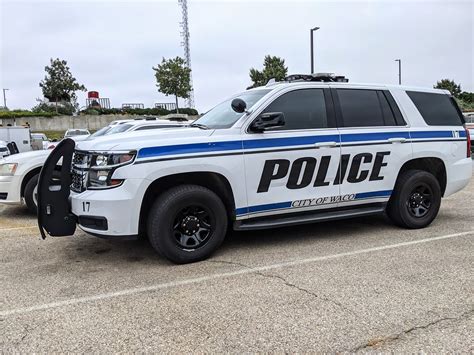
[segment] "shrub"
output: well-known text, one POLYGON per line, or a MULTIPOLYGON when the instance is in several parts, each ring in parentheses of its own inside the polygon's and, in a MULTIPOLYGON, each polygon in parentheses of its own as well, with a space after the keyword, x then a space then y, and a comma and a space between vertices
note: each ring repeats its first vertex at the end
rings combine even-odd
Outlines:
POLYGON ((41 102, 39 104, 32 108, 33 113, 34 112, 47 112, 56 113, 62 115, 72 115, 75 111, 75 107, 70 103, 65 102, 61 103, 60 102, 57 106, 54 104, 41 102))
POLYGON ((32 117, 52 117, 58 115, 54 112, 44 112, 42 111, 34 112, 26 110, 13 110, 11 111, 6 111, 0 112, 0 118, 11 118, 32 117))

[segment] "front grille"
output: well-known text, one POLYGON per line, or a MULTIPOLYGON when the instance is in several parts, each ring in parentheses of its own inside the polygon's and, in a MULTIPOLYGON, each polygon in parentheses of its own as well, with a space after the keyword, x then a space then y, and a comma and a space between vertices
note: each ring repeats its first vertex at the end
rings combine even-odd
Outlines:
POLYGON ((88 171, 90 167, 90 155, 84 152, 75 151, 73 156, 72 163, 71 175, 72 181, 71 186, 71 190, 79 193, 85 191, 87 182, 88 171))
POLYGON ((0 192, 0 200, 6 200, 8 196, 8 193, 0 192))
POLYGON ((8 148, 6 147, 0 147, 0 152, 8 152, 8 148))

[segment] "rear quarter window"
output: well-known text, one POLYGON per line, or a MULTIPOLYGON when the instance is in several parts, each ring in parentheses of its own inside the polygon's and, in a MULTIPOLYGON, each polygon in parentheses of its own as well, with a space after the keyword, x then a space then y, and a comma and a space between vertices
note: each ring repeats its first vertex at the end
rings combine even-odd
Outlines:
POLYGON ((454 101, 451 97, 445 94, 411 91, 406 91, 407 94, 415 105, 426 123, 431 126, 455 126, 464 124, 461 114, 454 101))

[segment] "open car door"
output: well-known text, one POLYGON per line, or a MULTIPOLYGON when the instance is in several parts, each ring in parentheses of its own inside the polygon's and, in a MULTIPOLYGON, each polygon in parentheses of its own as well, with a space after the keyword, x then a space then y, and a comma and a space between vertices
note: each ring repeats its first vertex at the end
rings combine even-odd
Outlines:
POLYGON ((47 237, 45 231, 51 236, 69 236, 75 233, 77 217, 71 213, 69 200, 71 180, 71 164, 75 146, 75 142, 71 139, 63 139, 56 147, 47 158, 39 175, 38 188, 38 224, 43 240, 47 237))

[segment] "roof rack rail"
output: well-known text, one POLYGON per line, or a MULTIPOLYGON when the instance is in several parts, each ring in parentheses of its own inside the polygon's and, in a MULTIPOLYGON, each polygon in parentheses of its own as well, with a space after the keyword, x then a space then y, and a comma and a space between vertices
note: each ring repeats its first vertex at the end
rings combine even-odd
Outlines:
POLYGON ((285 77, 285 81, 291 82, 294 81, 304 81, 325 82, 347 82, 350 80, 344 76, 337 76, 333 73, 316 73, 314 74, 295 74, 285 77))

